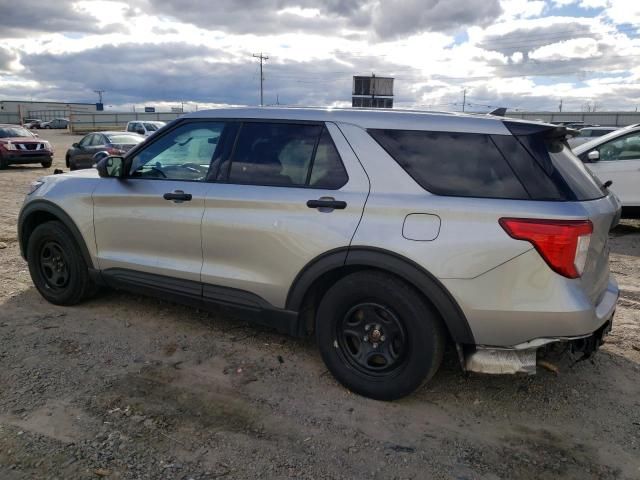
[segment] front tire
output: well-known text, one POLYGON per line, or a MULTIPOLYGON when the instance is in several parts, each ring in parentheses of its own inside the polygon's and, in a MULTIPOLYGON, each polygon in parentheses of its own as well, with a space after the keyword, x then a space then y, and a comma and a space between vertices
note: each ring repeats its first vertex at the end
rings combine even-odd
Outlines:
POLYGON ((9 163, 6 159, 1 156, 0 157, 0 170, 2 170, 8 168, 9 164, 9 163))
POLYGON ((96 292, 96 286, 89 276, 88 267, 75 240, 66 227, 57 221, 48 221, 36 227, 29 238, 27 249, 27 257, 30 274, 35 286, 43 297, 50 302, 57 305, 74 305, 96 292))
POLYGON ((321 301, 316 318, 316 337, 323 360, 335 378, 347 388, 364 396, 380 400, 394 400, 408 395, 433 376, 440 366, 444 352, 445 334, 441 319, 413 287, 395 276, 375 271, 360 271, 342 278, 329 289, 321 301))
POLYGON ((41 162, 41 166, 44 168, 50 168, 52 164, 52 160, 47 161, 41 162))

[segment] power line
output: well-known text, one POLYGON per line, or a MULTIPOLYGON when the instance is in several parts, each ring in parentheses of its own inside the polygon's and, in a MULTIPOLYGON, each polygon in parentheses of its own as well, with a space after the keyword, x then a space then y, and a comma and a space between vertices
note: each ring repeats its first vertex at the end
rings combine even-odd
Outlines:
POLYGON ((259 58, 260 62, 260 106, 263 106, 264 102, 263 101, 263 84, 264 80, 263 69, 263 62, 269 59, 269 57, 263 55, 261 51, 260 54, 253 54, 252 56, 255 58, 259 58))

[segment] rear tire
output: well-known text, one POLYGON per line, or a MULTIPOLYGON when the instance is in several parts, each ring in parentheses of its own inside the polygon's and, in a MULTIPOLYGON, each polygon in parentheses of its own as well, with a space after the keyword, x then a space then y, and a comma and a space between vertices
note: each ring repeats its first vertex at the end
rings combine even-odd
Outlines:
POLYGON ((70 166, 70 162, 69 155, 66 155, 65 160, 66 167, 69 168, 70 166))
POLYGON ((94 294, 97 290, 97 285, 90 279, 88 267, 75 240, 66 227, 57 221, 48 221, 36 227, 29 238, 27 249, 27 257, 30 274, 35 286, 43 297, 50 302, 57 305, 73 305, 94 294))
POLYGON ((445 343, 445 331, 439 316, 411 285, 394 276, 375 271, 361 271, 349 275, 341 279, 330 288, 321 300, 316 317, 316 337, 323 360, 336 379, 350 390, 368 397, 381 400, 393 400, 408 395, 433 376, 441 364, 445 343))

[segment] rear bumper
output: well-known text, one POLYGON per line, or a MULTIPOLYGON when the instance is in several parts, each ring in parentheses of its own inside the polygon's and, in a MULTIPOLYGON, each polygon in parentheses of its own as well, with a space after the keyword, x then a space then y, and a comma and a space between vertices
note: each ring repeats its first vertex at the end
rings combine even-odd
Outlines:
POLYGON ((30 152, 28 153, 7 153, 3 154, 2 158, 6 160, 10 164, 29 164, 47 162, 52 160, 53 156, 52 152, 30 152))
POLYGON ((507 374, 526 373, 532 375, 536 373, 537 367, 537 355, 538 349, 547 345, 560 342, 568 343, 571 351, 581 353, 585 359, 592 355, 604 342, 604 337, 611 331, 613 320, 613 312, 610 318, 595 331, 585 335, 573 337, 542 338, 509 348, 483 347, 477 347, 463 354, 463 367, 465 371, 471 371, 479 373, 496 374, 507 374))
POLYGON ((610 276, 604 291, 598 296, 597 303, 590 299, 580 279, 567 279, 555 273, 546 265, 534 249, 475 279, 459 280, 442 280, 444 285, 459 303, 468 321, 477 345, 518 350, 535 348, 554 341, 568 340, 592 334, 611 318, 615 310, 619 292, 616 281, 610 276))

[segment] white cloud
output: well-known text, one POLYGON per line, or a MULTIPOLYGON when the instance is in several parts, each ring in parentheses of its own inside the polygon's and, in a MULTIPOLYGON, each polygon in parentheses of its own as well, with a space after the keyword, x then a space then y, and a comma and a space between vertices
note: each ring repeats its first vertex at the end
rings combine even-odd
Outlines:
POLYGON ((536 17, 541 16, 547 5, 546 2, 542 0, 502 0, 501 5, 503 12, 501 19, 506 21, 511 19, 536 17))

